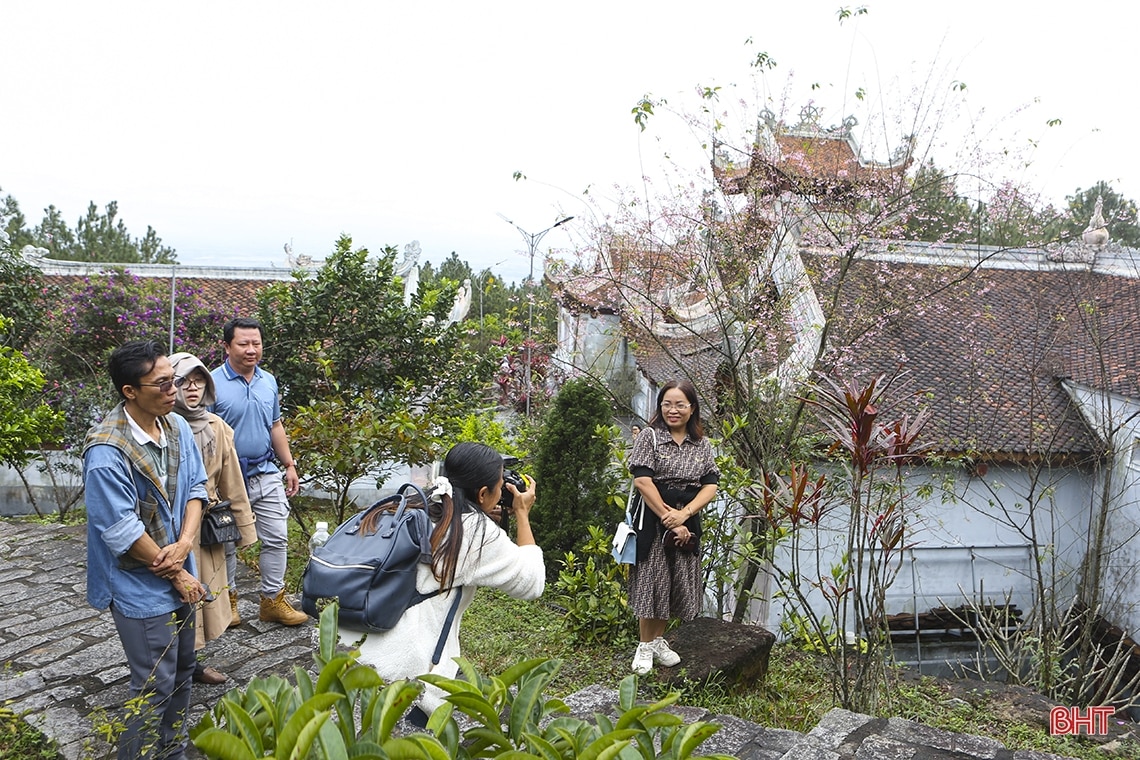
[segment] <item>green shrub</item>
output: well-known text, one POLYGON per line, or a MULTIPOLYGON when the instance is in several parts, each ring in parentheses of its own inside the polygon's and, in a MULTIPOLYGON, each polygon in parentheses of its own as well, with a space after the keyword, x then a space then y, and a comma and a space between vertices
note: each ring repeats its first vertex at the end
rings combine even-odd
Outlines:
MULTIPOLYGON (((568 552, 580 552, 588 537, 587 527, 591 525, 614 526, 621 516, 620 510, 612 501, 617 486, 612 465, 613 453, 610 432, 612 413, 609 395, 596 384, 586 379, 575 379, 567 382, 558 393, 544 419, 544 425, 536 445, 534 473, 538 484, 539 499, 534 520, 536 533, 549 556, 559 557, 568 552)), ((551 581, 554 577, 553 568, 549 568, 551 581)))
POLYGON ((609 554, 611 534, 595 526, 588 526, 590 538, 585 546, 582 559, 572 552, 567 553, 554 586, 559 604, 566 609, 564 624, 567 631, 581 644, 609 644, 615 647, 633 643, 636 639, 636 622, 629 609, 627 590, 628 567, 615 562, 609 554))

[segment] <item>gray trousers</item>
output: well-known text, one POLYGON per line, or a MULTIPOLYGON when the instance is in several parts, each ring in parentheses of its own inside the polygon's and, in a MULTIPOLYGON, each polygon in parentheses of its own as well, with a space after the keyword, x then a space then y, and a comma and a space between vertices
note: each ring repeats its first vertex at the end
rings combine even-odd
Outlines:
POLYGON ((171 614, 139 619, 124 617, 112 603, 112 616, 128 662, 130 673, 129 693, 131 700, 126 709, 125 729, 119 738, 118 760, 135 760, 139 758, 170 760, 184 760, 188 728, 185 721, 190 702, 192 678, 195 665, 194 611, 191 605, 184 605, 171 614))
POLYGON ((261 546, 258 562, 261 576, 260 592, 263 597, 275 597, 283 589, 287 560, 289 506, 281 473, 268 473, 251 477, 247 483, 247 490, 252 510, 256 517, 255 527, 261 546))

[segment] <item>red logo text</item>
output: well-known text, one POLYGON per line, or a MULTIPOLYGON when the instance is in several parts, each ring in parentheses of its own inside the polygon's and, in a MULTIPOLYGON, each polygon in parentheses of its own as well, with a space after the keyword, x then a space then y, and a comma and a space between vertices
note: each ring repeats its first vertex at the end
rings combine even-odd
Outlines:
POLYGON ((1109 720, 1115 713, 1115 708, 1108 706, 1097 706, 1085 708, 1056 706, 1050 712, 1049 726, 1051 735, 1104 735, 1108 733, 1109 720))

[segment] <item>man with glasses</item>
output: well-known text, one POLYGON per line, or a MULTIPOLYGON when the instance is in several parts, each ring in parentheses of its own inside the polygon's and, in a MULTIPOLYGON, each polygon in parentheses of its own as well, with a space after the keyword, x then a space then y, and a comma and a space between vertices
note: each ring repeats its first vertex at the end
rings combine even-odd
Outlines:
POLYGON ((186 718, 195 663, 194 604, 206 599, 209 591, 197 580, 191 550, 199 527, 206 490, 206 473, 188 422, 170 412, 174 404, 176 383, 170 362, 154 341, 135 341, 114 350, 107 367, 121 402, 88 432, 83 448, 87 535, 87 599, 98 610, 109 607, 129 665, 131 701, 138 698, 141 706, 128 708, 118 750, 119 759, 146 757, 184 758, 187 732, 186 718))
POLYGON ((281 418, 277 381, 272 374, 260 368, 264 338, 260 322, 250 318, 238 318, 228 322, 222 330, 226 358, 222 365, 212 371, 217 399, 211 410, 233 428, 235 446, 243 473, 261 547, 258 561, 261 577, 259 620, 296 626, 307 621, 309 616, 294 608, 285 597, 284 584, 287 560, 289 498, 299 491, 298 475, 281 418), (275 456, 285 467, 283 483, 281 473, 272 461, 275 456))

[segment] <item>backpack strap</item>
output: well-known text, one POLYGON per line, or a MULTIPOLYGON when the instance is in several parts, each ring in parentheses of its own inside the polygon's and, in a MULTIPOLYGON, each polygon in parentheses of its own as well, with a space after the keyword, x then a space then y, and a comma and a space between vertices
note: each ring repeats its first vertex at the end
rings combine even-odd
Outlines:
POLYGON ((455 619, 462 596, 463 586, 452 589, 456 592, 455 597, 451 605, 435 649, 433 654, 432 663, 433 668, 438 664, 441 658, 445 643, 455 619))

